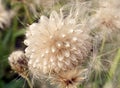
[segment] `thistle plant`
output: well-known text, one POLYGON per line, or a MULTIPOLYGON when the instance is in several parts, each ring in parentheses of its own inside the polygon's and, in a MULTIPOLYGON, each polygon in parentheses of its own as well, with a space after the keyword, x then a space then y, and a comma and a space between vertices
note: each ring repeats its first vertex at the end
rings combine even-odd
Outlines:
MULTIPOLYGON (((120 27, 119 4, 117 0, 113 1, 114 0, 107 0, 105 1, 101 0, 85 1, 77 0, 74 2, 70 0, 70 2, 66 1, 68 3, 62 6, 59 10, 54 10, 50 7, 56 3, 60 2, 60 0, 50 0, 46 1, 38 0, 33 1, 29 1, 32 5, 34 1, 36 6, 49 6, 43 9, 45 11, 51 9, 49 14, 46 15, 41 13, 39 14, 39 18, 37 22, 33 22, 27 26, 25 36, 24 43, 26 46, 24 50, 25 53, 18 51, 12 53, 9 57, 9 61, 12 68, 14 70, 26 80, 30 75, 30 79, 32 83, 28 82, 31 88, 36 85, 34 80, 44 81, 40 79, 45 79, 50 82, 51 85, 55 85, 55 87, 60 88, 105 88, 109 87, 114 88, 115 82, 108 79, 115 79, 116 75, 115 73, 119 64, 120 58, 118 54, 114 60, 117 51, 119 54, 120 42, 119 35, 120 31, 120 27)), ((26 5, 27 0, 23 1, 26 5)), ((33 9, 37 11, 36 8, 33 9)))
POLYGON ((59 71, 63 71, 74 68, 75 67, 79 64, 82 64, 85 60, 85 59, 88 55, 89 52, 91 48, 91 39, 88 34, 84 33, 84 30, 80 29, 79 28, 79 24, 73 23, 69 23, 71 19, 64 19, 56 13, 58 12, 52 12, 49 19, 47 17, 43 16, 41 16, 39 23, 35 23, 31 25, 30 25, 29 29, 26 34, 27 39, 26 37, 25 43, 28 47, 25 49, 26 55, 26 56, 30 58, 29 63, 30 70, 36 73, 38 73, 34 71, 34 67, 36 71, 38 67, 38 71, 40 71, 44 73, 51 73, 56 72, 54 73, 59 73, 59 71), (33 43, 34 41, 34 45, 33 43), (34 30, 35 29, 37 30, 34 30), (57 68, 54 68, 55 67, 57 68))

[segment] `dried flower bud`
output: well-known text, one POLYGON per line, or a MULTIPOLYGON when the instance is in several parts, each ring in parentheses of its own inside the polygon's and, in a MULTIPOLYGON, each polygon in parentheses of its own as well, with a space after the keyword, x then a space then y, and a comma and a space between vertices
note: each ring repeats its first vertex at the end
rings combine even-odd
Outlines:
POLYGON ((73 70, 69 70, 65 72, 59 72, 61 73, 54 75, 56 76, 53 76, 51 80, 52 80, 52 84, 57 84, 59 88, 77 88, 78 85, 84 82, 87 77, 87 75, 86 75, 88 70, 86 69, 80 69, 82 70, 78 69, 71 69, 73 70))
POLYGON ((12 69, 17 72, 17 73, 23 77, 27 77, 28 73, 28 64, 27 66, 28 60, 25 55, 22 51, 16 51, 14 52, 10 55, 8 59, 12 69))

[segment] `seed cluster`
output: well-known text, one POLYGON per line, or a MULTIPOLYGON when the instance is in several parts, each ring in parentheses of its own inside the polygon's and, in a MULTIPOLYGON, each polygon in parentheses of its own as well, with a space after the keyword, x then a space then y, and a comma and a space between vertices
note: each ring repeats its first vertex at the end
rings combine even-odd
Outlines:
POLYGON ((59 15, 55 12, 54 12, 49 20, 47 17, 43 17, 41 18, 39 23, 32 24, 29 28, 26 34, 27 39, 26 37, 25 43, 28 47, 26 49, 26 54, 30 59, 28 63, 30 69, 32 73, 36 73, 40 72, 46 74, 55 73, 59 73, 60 71, 64 71, 72 69, 86 61, 88 54, 91 48, 91 39, 88 34, 87 34, 82 30, 77 28, 77 24, 73 23, 64 23, 63 19, 59 18, 59 15), (57 22, 56 24, 56 20, 57 18, 57 22))

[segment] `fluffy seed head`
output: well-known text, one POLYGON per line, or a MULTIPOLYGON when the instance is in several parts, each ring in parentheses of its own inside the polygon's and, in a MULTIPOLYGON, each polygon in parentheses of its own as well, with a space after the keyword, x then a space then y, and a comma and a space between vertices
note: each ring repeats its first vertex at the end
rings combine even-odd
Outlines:
POLYGON ((14 52, 10 55, 8 59, 12 69, 17 72, 17 73, 23 77, 26 77, 28 72, 28 64, 27 66, 28 60, 22 51, 16 51, 14 52))
POLYGON ((92 70, 96 72, 101 73, 103 71, 103 67, 104 67, 101 61, 101 59, 97 58, 92 58, 89 64, 90 64, 89 68, 90 66, 92 70))
POLYGON ((51 77, 53 78, 51 79, 53 84, 57 84, 59 88, 77 88, 77 86, 83 82, 87 77, 86 78, 86 74, 88 70, 86 69, 80 69, 82 70, 78 69, 71 69, 73 70, 69 70, 65 72, 59 72, 61 73, 54 75, 56 76, 51 77))
POLYGON ((105 34, 105 33, 109 34, 113 32, 119 31, 120 29, 120 12, 119 14, 120 10, 120 9, 116 7, 116 6, 112 4, 112 0, 108 0, 106 1, 100 0, 99 2, 100 6, 99 7, 96 11, 95 15, 93 15, 93 19, 90 19, 94 22, 90 24, 94 24, 94 27, 98 29, 98 30, 101 34, 105 34))
POLYGON ((24 42, 27 46, 26 50, 24 51, 27 53, 25 53, 28 58, 30 58, 29 63, 29 70, 35 75, 40 75, 40 73, 48 74, 49 73, 59 73, 60 71, 64 71, 69 70, 79 65, 79 64, 83 64, 85 62, 89 52, 91 48, 91 39, 89 35, 82 29, 81 28, 81 24, 78 24, 74 18, 70 18, 70 16, 65 18, 63 15, 59 15, 57 12, 53 11, 50 15, 50 19, 45 16, 41 16, 41 18, 38 23, 33 23, 33 24, 29 26, 28 30, 26 33, 26 38, 24 42))

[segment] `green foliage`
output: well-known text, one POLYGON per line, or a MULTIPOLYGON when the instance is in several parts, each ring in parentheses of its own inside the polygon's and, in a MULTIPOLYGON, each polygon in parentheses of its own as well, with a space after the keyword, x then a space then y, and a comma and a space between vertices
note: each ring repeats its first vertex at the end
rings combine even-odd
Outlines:
MULTIPOLYGON (((14 16, 13 22, 12 22, 10 27, 3 29, 5 30, 0 30, 0 88, 26 88, 24 84, 26 84, 25 80, 21 79, 18 75, 14 74, 16 73, 12 71, 10 67, 8 62, 8 58, 11 52, 17 49, 21 49, 20 48, 16 46, 19 46, 15 44, 17 44, 17 39, 20 37, 24 37, 25 29, 24 29, 25 27, 18 21, 18 17, 20 16, 16 16, 15 18, 14 16), (19 77, 19 79, 17 78, 19 77)), ((21 43, 20 45, 24 46, 22 42, 21 43)))

